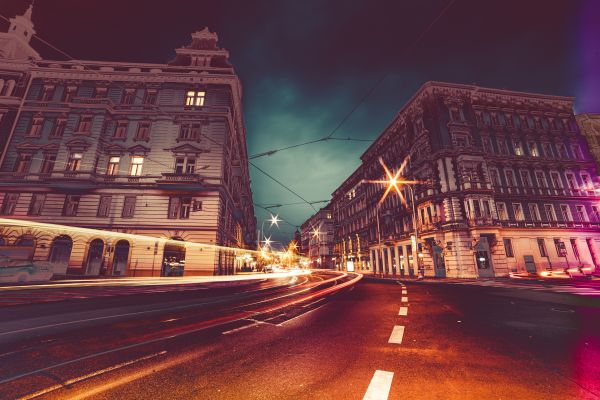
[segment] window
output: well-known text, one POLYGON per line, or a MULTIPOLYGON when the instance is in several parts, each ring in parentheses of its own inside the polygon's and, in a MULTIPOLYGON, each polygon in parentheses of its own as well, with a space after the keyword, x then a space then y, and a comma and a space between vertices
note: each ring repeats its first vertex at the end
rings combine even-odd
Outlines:
POLYGON ((65 201, 63 209, 63 216, 76 216, 80 201, 81 196, 77 195, 67 195, 65 199, 65 201))
POLYGON ((82 158, 82 153, 70 153, 66 167, 66 171, 77 171, 80 169, 82 158))
POLYGON ((521 179, 525 188, 529 188, 532 186, 530 176, 528 171, 524 170, 522 170, 521 172, 520 170, 521 179))
POLYGON ((149 138, 150 130, 151 123, 146 121, 142 122, 139 122, 137 132, 135 138, 135 139, 140 140, 145 140, 149 138))
POLYGON ((191 206, 192 202, 191 197, 171 197, 169 203, 168 218, 173 219, 188 219, 190 214, 191 206))
POLYGON ((600 222, 600 207, 598 206, 591 206, 593 215, 596 221, 599 222, 600 222))
MULTIPOLYGON (((486 218, 491 218, 491 214, 490 205, 488 201, 486 200, 482 200, 483 210, 483 216, 486 218)), ((429 207, 428 210, 430 210, 429 207)))
POLYGON ((553 205, 551 204, 545 204, 544 207, 545 212, 547 220, 550 222, 554 222, 557 220, 553 205))
POLYGON ((203 91, 188 91, 186 97, 186 106, 202 106, 204 105, 205 97, 205 92, 203 91))
POLYGON ((174 169, 175 174, 195 174, 196 158, 194 157, 183 157, 177 157, 175 160, 175 171, 174 169))
POLYGON ((576 239, 570 239, 571 246, 574 254, 577 260, 581 259, 580 258, 580 257, 576 241, 576 239))
POLYGON ((14 172, 21 173, 28 173, 29 171, 30 166, 32 158, 32 154, 25 154, 23 153, 18 155, 15 165, 14 172))
POLYGON ((542 238, 538 238, 537 241, 540 254, 541 257, 548 257, 544 239, 542 238))
POLYGON ((38 137, 41 136, 44 120, 45 119, 41 118, 35 117, 37 118, 33 118, 29 131, 27 135, 28 136, 38 137))
POLYGON ((565 174, 569 189, 576 190, 577 188, 577 184, 573 174, 571 173, 567 173, 565 174))
POLYGON ((565 248, 564 242, 563 242, 559 239, 554 239, 555 248, 558 256, 561 257, 567 257, 566 246, 565 248))
POLYGON ((133 89, 125 89, 125 92, 123 93, 122 100, 122 104, 129 105, 134 104, 135 98, 135 90, 133 89))
POLYGON ((97 214, 98 217, 108 217, 109 215, 112 202, 112 196, 108 195, 105 195, 100 197, 100 199, 97 214))
POLYGON ((504 221, 508 220, 508 216, 505 204, 503 203, 496 203, 496 206, 499 220, 503 220, 504 221))
POLYGON ((490 178, 493 186, 495 187, 499 187, 501 186, 500 183, 498 172, 496 169, 490 169, 490 178))
POLYGON ((533 141, 529 141, 528 144, 529 154, 533 157, 539 157, 539 154, 537 146, 535 142, 533 141))
POLYGON ((581 174, 581 177, 583 189, 587 190, 591 190, 593 188, 590 178, 588 174, 581 174))
POLYGON ((578 160, 583 160, 583 155, 580 146, 576 144, 575 144, 571 146, 571 147, 574 158, 578 160))
POLYGON ((128 126, 128 121, 120 120, 122 121, 117 121, 117 124, 114 131, 113 138, 124 139, 126 138, 128 126))
POLYGON ((576 205, 576 210, 578 218, 578 220, 582 222, 586 222, 588 221, 588 217, 584 206, 582 205, 576 205))
POLYGON ((532 220, 537 222, 542 220, 539 212, 538 204, 530 203, 529 206, 529 210, 531 217, 532 220))
POLYGON ((56 154, 46 153, 48 154, 45 154, 43 159, 40 171, 40 173, 47 174, 53 172, 56 159, 56 154))
POLYGON ((77 130, 77 132, 84 133, 89 133, 91 129, 92 117, 90 116, 81 116, 79 122, 77 130))
POLYGON ((455 144, 455 147, 460 148, 464 148, 468 147, 469 143, 468 139, 466 135, 456 134, 453 135, 453 136, 455 144))
POLYGON ((569 206, 564 204, 561 204, 560 206, 561 214, 563 221, 569 222, 573 221, 569 206))
POLYGON ((562 184, 559 173, 557 172, 551 172, 550 174, 553 187, 556 189, 562 188, 562 184))
POLYGON ((141 176, 144 159, 144 157, 140 156, 133 156, 131 159, 131 163, 130 168, 129 175, 134 176, 141 176))
POLYGON ((557 143, 556 146, 558 153, 559 157, 564 159, 569 158, 567 153, 565 145, 562 143, 557 143))
POLYGON ((506 257, 514 258, 514 254, 511 239, 508 238, 504 238, 503 240, 505 251, 506 257))
POLYGON ((55 91, 55 87, 50 85, 47 85, 43 87, 43 88, 40 99, 42 101, 51 101, 53 97, 55 91))
POLYGON ((0 214, 3 215, 11 215, 14 213, 17 203, 19 197, 19 193, 6 193, 3 200, 2 205, 0 208, 0 214))
POLYGON ((60 119, 57 119, 52 131, 50 135, 51 138, 59 138, 63 136, 66 125, 66 119, 62 118, 58 118, 60 119))
POLYGON ((94 98, 105 98, 107 94, 107 88, 105 87, 96 87, 94 93, 94 98))
POLYGON ((185 123, 181 125, 179 137, 180 140, 196 140, 200 137, 201 129, 201 123, 185 123))
POLYGON ((144 103, 146 104, 150 104, 151 105, 156 104, 157 96, 157 90, 155 89, 149 89, 148 91, 147 89, 146 95, 144 99, 144 103))
POLYGON ((29 207, 28 211, 28 215, 31 216, 37 216, 41 215, 46 196, 45 194, 38 194, 34 193, 32 196, 29 207))
POLYGON ((503 154, 503 155, 507 154, 505 139, 497 139, 498 150, 498 154, 503 154))
POLYGON ((119 170, 120 159, 121 158, 117 156, 113 156, 109 158, 109 160, 107 166, 106 174, 109 175, 117 175, 119 170))
POLYGON ((515 220, 518 221, 522 221, 524 220, 524 216, 522 207, 520 203, 513 203, 512 206, 513 208, 513 212, 515 216, 515 220))
POLYGON ((122 217, 126 218, 130 218, 134 216, 136 200, 136 196, 125 196, 124 201, 124 203, 122 213, 122 217))
POLYGON ((537 184, 539 188, 546 188, 547 186, 547 184, 545 176, 543 172, 541 171, 536 171, 535 173, 537 184))
POLYGON ((68 86, 63 93, 63 96, 62 101, 66 103, 67 103, 71 102, 77 90, 77 87, 73 86, 68 86))
POLYGON ((482 150, 487 154, 493 153, 493 149, 491 145, 490 139, 486 137, 485 137, 483 138, 482 139, 482 150))
POLYGON ((550 158, 554 158, 554 153, 553 155, 552 147, 550 143, 543 143, 542 146, 544 154, 545 157, 550 158))
POLYGON ((522 143, 518 140, 513 140, 513 146, 515 154, 515 155, 520 156, 524 155, 523 154, 523 150, 521 144, 522 143))
POLYGON ((506 170, 505 173, 507 184, 508 187, 515 187, 516 185, 514 174, 515 173, 511 170, 506 170))

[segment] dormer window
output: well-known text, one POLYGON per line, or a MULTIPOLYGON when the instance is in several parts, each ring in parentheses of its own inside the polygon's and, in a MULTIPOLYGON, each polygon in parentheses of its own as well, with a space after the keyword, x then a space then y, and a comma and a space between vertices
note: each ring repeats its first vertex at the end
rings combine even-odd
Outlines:
POLYGON ((206 91, 187 91, 186 98, 186 106, 203 106, 204 104, 206 91))

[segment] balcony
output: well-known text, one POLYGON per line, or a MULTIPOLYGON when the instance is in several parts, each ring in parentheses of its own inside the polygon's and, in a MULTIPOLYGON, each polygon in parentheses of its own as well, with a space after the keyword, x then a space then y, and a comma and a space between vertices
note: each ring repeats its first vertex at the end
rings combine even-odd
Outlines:
POLYGON ((106 97, 93 98, 85 97, 75 97, 72 102, 72 106, 83 105, 87 108, 91 107, 94 108, 103 108, 112 109, 114 108, 114 104, 112 100, 106 97))

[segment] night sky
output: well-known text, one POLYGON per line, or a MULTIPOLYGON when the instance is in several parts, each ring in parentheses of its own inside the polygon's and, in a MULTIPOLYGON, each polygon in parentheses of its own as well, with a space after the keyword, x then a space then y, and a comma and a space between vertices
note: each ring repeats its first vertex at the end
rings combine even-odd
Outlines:
MULTIPOLYGON (((180 0, 162 1, 134 0, 36 0, 33 14, 36 31, 44 39, 78 59, 128 61, 165 63, 174 57, 174 49, 190 42, 189 34, 206 26, 218 33, 221 47, 230 50, 231 60, 244 85, 244 110, 250 155, 328 135, 378 81, 384 79, 339 129, 335 136, 374 139, 411 95, 427 80, 437 80, 576 97, 576 112, 600 112, 600 1, 546 0, 456 0, 412 49, 408 50, 451 0, 358 1, 340 0, 255 0, 224 1, 180 0)), ((310 201, 329 199, 332 192, 359 164, 359 156, 370 143, 330 141, 297 148, 254 160, 257 165, 310 201)), ((251 167, 254 202, 261 205, 296 203, 301 200, 251 167)), ((283 224, 271 233, 276 240, 289 240, 295 228, 315 211, 307 204, 299 204, 273 209, 291 225, 283 224)), ((22 12, 30 2, 26 0, 1 0, 0 14, 9 17, 22 12)), ((47 58, 62 58, 35 40, 32 44, 47 58)), ((256 208, 259 226, 268 213, 256 208)))

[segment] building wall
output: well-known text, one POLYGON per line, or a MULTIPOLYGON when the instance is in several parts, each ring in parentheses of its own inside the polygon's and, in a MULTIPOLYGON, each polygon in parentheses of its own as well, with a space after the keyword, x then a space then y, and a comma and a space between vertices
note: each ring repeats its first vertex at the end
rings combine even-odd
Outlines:
POLYGON ((577 265, 596 267, 597 261, 600 217, 597 192, 598 180, 588 146, 577 128, 570 98, 483 88, 472 86, 430 82, 424 85, 402 109, 392 122, 362 156, 362 165, 334 194, 332 202, 340 216, 336 218, 338 251, 343 250, 346 229, 356 235, 361 228, 347 228, 349 222, 366 214, 366 236, 372 266, 377 273, 414 275, 421 268, 427 276, 450 277, 478 277, 507 276, 510 271, 525 271, 525 256, 530 256, 537 271, 577 265), (386 179, 381 161, 395 172, 403 165, 402 177, 418 182, 409 189, 406 184, 398 195, 394 190, 381 202, 386 185, 367 182, 386 179), (352 202, 343 199, 350 194, 357 182, 362 182, 367 210, 346 206, 352 202), (561 239, 567 246, 567 259, 557 256, 553 239, 561 239), (504 238, 512 241, 513 257, 506 257, 504 238), (546 256, 540 254, 537 239, 546 241, 546 256), (579 259, 572 254, 571 239, 576 243, 579 259))
MULTIPOLYGON (((131 252, 125 275, 160 275, 163 249, 167 239, 175 238, 206 245, 246 248, 255 242, 255 222, 247 161, 246 137, 241 110, 241 84, 227 60, 228 51, 216 47, 216 35, 205 29, 192 35, 192 45, 177 50, 177 58, 170 64, 150 64, 78 61, 74 62, 37 60, 20 64, 20 80, 16 91, 24 100, 7 99, 0 90, 0 127, 11 127, 2 131, 7 144, 0 160, 0 217, 151 236, 161 240, 136 238, 141 243, 131 243, 131 252), (186 104, 189 91, 205 93, 202 104, 186 104), (70 196, 79 198, 76 213, 69 215, 67 204, 70 196), (33 195, 45 198, 40 212, 32 212, 33 195), (141 157, 143 161, 141 173, 132 173, 132 161, 141 157), (74 171, 69 160, 75 154, 82 154, 78 167, 74 171), (109 162, 118 156, 117 171, 110 173, 109 162), (49 154, 55 156, 54 167, 45 171, 49 154), (196 59, 204 50, 208 54, 201 65, 196 59), (176 199, 185 199, 185 206, 176 207, 176 199), (63 120, 65 128, 57 130, 63 120), (5 118, 14 114, 14 121, 5 118), (4 103, 12 104, 10 111, 4 103), (185 169, 194 164, 193 171, 185 169)), ((185 275, 235 273, 235 251, 224 249, 196 251, 199 246, 192 246, 185 256, 185 275)), ((74 237, 71 258, 61 273, 93 274, 84 266, 93 237, 83 234, 74 237)), ((54 228, 37 232, 34 258, 41 260, 49 257, 48 250, 57 233, 54 228)), ((105 263, 110 272, 111 235, 103 239, 105 246, 105 263)), ((5 71, 8 60, 0 60, 0 78, 17 72, 5 71)), ((17 241, 19 236, 6 230, 4 242, 17 241)))
POLYGON ((334 232, 333 234, 334 225, 333 216, 330 205, 321 209, 304 222, 301 227, 301 235, 304 249, 311 265, 314 268, 335 268, 335 263, 333 257, 333 244, 334 232))
POLYGON ((600 114, 582 114, 575 116, 580 130, 587 142, 591 153, 596 164, 596 170, 599 175, 600 173, 600 114))

